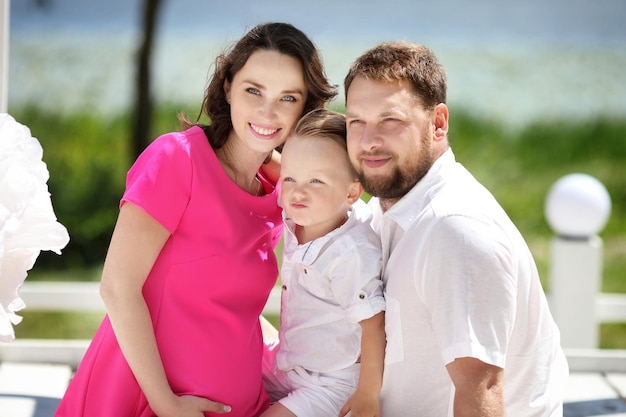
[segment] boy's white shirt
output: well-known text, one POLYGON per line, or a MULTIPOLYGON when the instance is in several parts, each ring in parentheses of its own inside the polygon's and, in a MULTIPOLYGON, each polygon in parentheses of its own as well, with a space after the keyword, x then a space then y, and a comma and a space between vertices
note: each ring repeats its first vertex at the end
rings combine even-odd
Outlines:
POLYGON ((370 227, 371 215, 369 208, 361 199, 352 206, 347 220, 343 225, 324 236, 302 245, 298 244, 292 221, 286 219, 281 274, 282 288, 281 305, 280 344, 276 357, 278 368, 284 371, 301 367, 314 372, 331 372, 347 368, 357 362, 360 356, 361 336, 360 321, 372 317, 385 309, 380 273, 382 264, 380 240, 370 227))

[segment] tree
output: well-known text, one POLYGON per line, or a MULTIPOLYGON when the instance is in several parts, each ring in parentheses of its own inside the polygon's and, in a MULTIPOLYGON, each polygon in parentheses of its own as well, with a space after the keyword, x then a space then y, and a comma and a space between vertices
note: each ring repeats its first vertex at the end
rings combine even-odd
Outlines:
POLYGON ((143 31, 142 29, 143 38, 138 50, 137 59, 136 93, 135 100, 134 125, 131 149, 133 160, 139 155, 151 141, 150 127, 152 120, 153 103, 151 92, 151 61, 157 20, 159 11, 161 4, 161 0, 144 0, 143 11, 143 31))

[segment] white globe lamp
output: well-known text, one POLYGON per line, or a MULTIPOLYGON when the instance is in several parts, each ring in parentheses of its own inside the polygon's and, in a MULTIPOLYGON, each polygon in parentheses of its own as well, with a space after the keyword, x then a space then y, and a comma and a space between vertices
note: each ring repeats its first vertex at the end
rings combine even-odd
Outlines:
POLYGON ((608 192, 598 180, 586 174, 575 173, 563 177, 554 184, 548 194, 545 205, 545 214, 548 222, 557 235, 552 242, 550 308, 561 333, 561 345, 567 348, 598 348, 598 323, 596 319, 596 295, 600 288, 602 272, 602 239, 597 235, 606 224, 611 210, 611 202, 608 192))
POLYGON ((590 175, 579 173, 565 175, 554 184, 548 194, 545 206, 545 215, 550 226, 558 236, 575 239, 584 239, 597 234, 604 228, 609 217, 611 209, 611 202, 609 194, 603 184, 590 175))

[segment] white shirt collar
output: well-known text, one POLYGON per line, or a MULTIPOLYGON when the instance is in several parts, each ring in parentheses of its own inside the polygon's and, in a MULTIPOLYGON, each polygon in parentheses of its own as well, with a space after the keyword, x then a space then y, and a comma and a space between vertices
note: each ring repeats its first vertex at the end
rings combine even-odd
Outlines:
POLYGON ((306 265, 311 265, 317 258, 322 250, 326 245, 328 241, 334 238, 337 234, 344 233, 348 230, 357 226, 357 223, 369 223, 371 219, 371 214, 365 202, 359 199, 352 206, 348 212, 348 219, 344 224, 325 235, 304 244, 298 244, 294 231, 295 223, 289 219, 285 219, 285 235, 284 250, 291 252, 300 252, 301 262, 306 265))
POLYGON ((437 190, 439 184, 441 184, 441 173, 448 167, 456 163, 455 157, 451 148, 448 148, 434 163, 424 177, 406 194, 387 211, 383 214, 380 206, 380 202, 378 198, 372 198, 370 205, 376 219, 373 223, 374 230, 378 230, 379 222, 383 216, 391 219, 399 225, 402 229, 407 230, 417 216, 430 201, 433 192, 437 190))

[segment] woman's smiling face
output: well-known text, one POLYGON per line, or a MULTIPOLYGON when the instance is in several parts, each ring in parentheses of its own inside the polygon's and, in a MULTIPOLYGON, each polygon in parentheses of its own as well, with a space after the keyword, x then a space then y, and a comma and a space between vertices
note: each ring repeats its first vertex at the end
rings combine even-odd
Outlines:
POLYGON ((234 135, 252 149, 266 153, 284 143, 296 122, 301 117, 307 97, 307 90, 301 63, 293 57, 271 50, 260 49, 252 54, 240 71, 235 74, 231 83, 225 83, 226 94, 230 101, 234 135))

